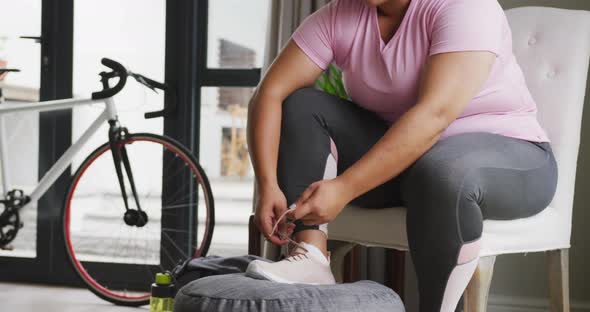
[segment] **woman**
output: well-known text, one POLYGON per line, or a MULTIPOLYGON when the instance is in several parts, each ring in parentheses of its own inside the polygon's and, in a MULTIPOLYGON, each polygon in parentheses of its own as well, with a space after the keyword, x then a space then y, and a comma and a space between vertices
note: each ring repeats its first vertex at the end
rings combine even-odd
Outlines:
POLYGON ((505 15, 496 0, 334 0, 305 20, 269 69, 251 101, 249 125, 249 141, 259 195, 255 213, 258 226, 273 243, 284 244, 288 241, 271 228, 289 206, 287 217, 296 221, 294 230, 281 220, 282 231, 293 231, 293 239, 300 243, 289 258, 272 264, 253 262, 247 271, 249 275, 279 282, 329 284, 334 282, 326 255, 327 224, 349 203, 369 208, 407 206, 407 231, 411 255, 417 274, 421 312, 453 311, 477 265, 483 219, 508 220, 532 216, 547 207, 554 194, 557 181, 557 169, 548 138, 536 119, 536 107, 512 51, 511 33, 505 15), (342 68, 346 88, 352 102, 309 88, 331 62, 342 68))

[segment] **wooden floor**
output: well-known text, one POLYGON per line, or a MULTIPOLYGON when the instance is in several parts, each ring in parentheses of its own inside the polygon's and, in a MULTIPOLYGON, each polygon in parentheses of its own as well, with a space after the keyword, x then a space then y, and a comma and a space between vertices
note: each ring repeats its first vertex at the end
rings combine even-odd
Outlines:
POLYGON ((149 311, 149 307, 145 306, 140 308, 131 308, 115 306, 97 297, 89 291, 85 289, 39 285, 4 283, 0 283, 0 311, 36 312, 40 311, 47 312, 92 312, 96 311, 105 312, 130 312, 134 311, 138 312, 149 311))

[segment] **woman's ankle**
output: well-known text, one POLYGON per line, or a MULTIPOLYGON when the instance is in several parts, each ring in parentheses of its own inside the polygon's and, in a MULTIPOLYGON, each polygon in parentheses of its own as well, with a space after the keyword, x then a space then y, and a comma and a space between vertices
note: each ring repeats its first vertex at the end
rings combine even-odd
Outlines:
MULTIPOLYGON (((306 244, 310 244, 316 247, 328 258, 327 245, 327 237, 325 233, 320 230, 311 229, 308 229, 297 232, 293 238, 296 242, 305 242, 306 244)), ((295 251, 296 247, 295 249, 290 252, 295 251)))

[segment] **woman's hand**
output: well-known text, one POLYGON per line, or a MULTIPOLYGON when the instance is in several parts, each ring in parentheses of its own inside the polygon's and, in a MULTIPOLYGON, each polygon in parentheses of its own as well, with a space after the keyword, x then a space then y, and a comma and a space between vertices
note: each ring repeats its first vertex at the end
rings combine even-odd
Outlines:
MULTIPOLYGON (((259 229, 268 240, 277 245, 283 245, 287 243, 288 239, 281 239, 277 233, 271 233, 271 232, 276 221, 287 209, 287 204, 286 199, 283 193, 277 185, 268 185, 258 187, 258 199, 256 203, 255 221, 259 229)), ((295 225, 287 225, 284 218, 278 228, 278 232, 290 235, 295 225)))
POLYGON ((287 218, 294 220, 300 220, 307 225, 318 225, 328 223, 333 220, 352 199, 350 195, 352 193, 347 184, 338 178, 319 181, 310 185, 303 193, 299 199, 295 202, 296 208, 287 214, 287 218))

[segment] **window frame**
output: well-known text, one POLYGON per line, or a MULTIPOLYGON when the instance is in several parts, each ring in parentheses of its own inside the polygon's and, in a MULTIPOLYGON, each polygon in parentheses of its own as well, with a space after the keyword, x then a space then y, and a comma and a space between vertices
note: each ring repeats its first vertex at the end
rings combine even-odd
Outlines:
MULTIPOLYGON (((202 87, 256 87, 261 77, 261 68, 240 69, 226 68, 207 68, 208 1, 195 0, 189 1, 166 0, 165 82, 173 88, 164 98, 164 107, 173 108, 170 115, 164 117, 164 134, 174 138, 192 151, 199 158, 201 95, 202 87)), ((25 282, 39 282, 75 286, 83 286, 73 271, 67 258, 61 231, 61 211, 65 192, 70 180, 70 170, 67 170, 38 203, 37 232, 37 258, 0 257, 0 274, 2 281, 25 282)), ((42 0, 41 33, 43 40, 41 46, 41 76, 40 95, 41 101, 72 97, 74 21, 74 0, 42 0)), ((71 144, 72 110, 45 112, 40 114, 39 176, 43 175, 71 144)), ((190 224, 183 220, 192 220, 188 210, 174 219, 161 220, 167 226, 197 232, 197 224, 190 224)), ((166 188, 187 182, 179 180, 171 182, 166 188)), ((190 243, 181 247, 190 252, 190 243)), ((114 276, 122 273, 112 272, 114 276)))

